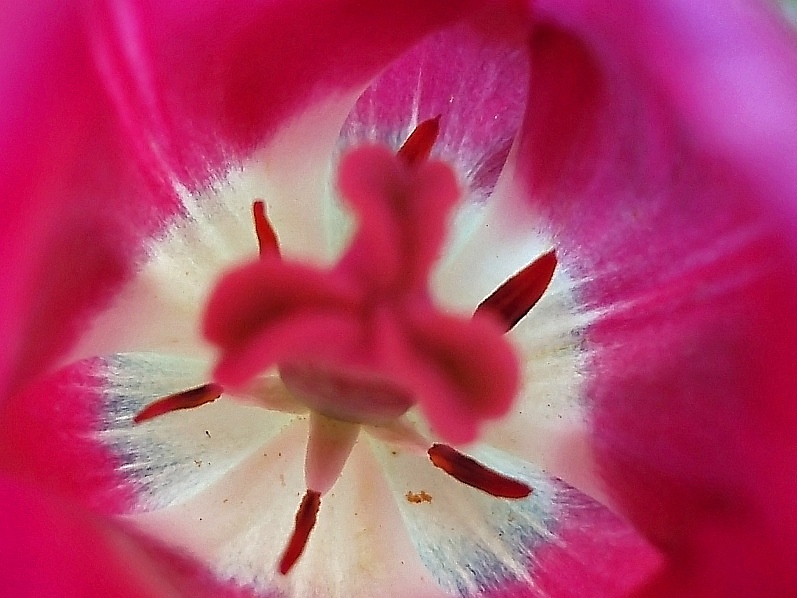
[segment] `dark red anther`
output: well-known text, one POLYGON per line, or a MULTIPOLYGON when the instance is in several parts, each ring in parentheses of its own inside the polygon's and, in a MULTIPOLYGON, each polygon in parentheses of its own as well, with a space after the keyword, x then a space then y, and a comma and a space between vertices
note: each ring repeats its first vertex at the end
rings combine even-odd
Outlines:
POLYGON ((397 156, 402 159, 409 166, 417 165, 427 159, 438 136, 439 132, 439 126, 441 115, 421 122, 416 127, 398 151, 397 156))
POLYGON ((483 465, 472 458, 465 455, 450 446, 443 444, 434 444, 427 452, 433 464, 464 484, 477 488, 495 497, 515 499, 525 498, 532 493, 532 488, 524 483, 501 474, 483 465))
POLYGON ((223 392, 222 386, 215 383, 211 383, 167 396, 150 403, 133 418, 133 422, 137 424, 165 414, 177 410, 194 408, 214 401, 220 397, 223 392))
POLYGON ((321 494, 315 491, 307 490, 296 514, 293 533, 281 557, 279 564, 279 573, 285 576, 297 562, 305 548, 311 532, 315 525, 320 506, 321 494))
POLYGON ((259 247, 259 252, 261 256, 273 254, 279 257, 280 253, 278 240, 276 234, 267 217, 264 200, 257 200, 253 202, 253 215, 255 230, 259 247))
POLYGON ((552 250, 535 260, 500 286, 478 306, 475 313, 488 312, 498 316, 504 325, 507 332, 513 328, 531 309, 540 299, 547 289, 553 276, 557 264, 556 251, 552 250))

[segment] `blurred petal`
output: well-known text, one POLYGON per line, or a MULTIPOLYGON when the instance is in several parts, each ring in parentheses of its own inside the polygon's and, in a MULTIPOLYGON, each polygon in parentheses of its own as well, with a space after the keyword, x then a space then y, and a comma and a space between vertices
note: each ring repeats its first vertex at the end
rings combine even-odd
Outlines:
POLYGON ((335 2, 320 6, 313 1, 245 3, 233 10, 229 2, 203 2, 184 0, 167 4, 155 2, 113 2, 101 0, 93 3, 99 50, 107 67, 104 72, 110 87, 121 90, 116 98, 129 123, 138 128, 143 136, 163 140, 159 148, 168 164, 180 164, 179 180, 191 189, 213 172, 224 170, 231 157, 243 158, 274 132, 276 128, 320 99, 362 87, 380 68, 431 30, 466 14, 468 4, 409 2, 363 8, 359 3, 335 2))
POLYGON ((723 5, 707 3, 716 18, 698 18, 679 5, 668 5, 667 16, 679 31, 668 30, 661 46, 653 41, 664 35, 640 10, 612 11, 602 18, 582 3, 541 5, 541 19, 560 21, 539 26, 532 41, 532 82, 528 116, 518 166, 535 208, 550 220, 558 251, 578 279, 577 295, 598 318, 586 331, 588 398, 595 456, 613 502, 672 558, 670 575, 655 587, 665 595, 701 595, 704 591, 780 593, 793 586, 795 484, 792 475, 797 459, 793 433, 797 419, 793 403, 794 318, 797 284, 792 244, 793 204, 785 213, 786 179, 793 180, 794 136, 796 61, 785 49, 794 45, 763 9, 739 2, 723 5), (746 154, 728 140, 708 137, 705 113, 690 112, 669 83, 679 80, 683 91, 717 115, 733 114, 721 127, 732 132, 738 117, 745 130, 766 114, 784 124, 778 158, 753 134, 746 154), (718 109, 713 100, 718 94, 733 93, 741 112, 718 109), (766 104, 746 102, 753 88, 773 95, 766 104), (694 66, 717 85, 712 89, 688 76, 694 66), (729 575, 713 564, 724 561, 742 563, 729 575), (635 46, 641 26, 648 34, 646 45, 635 46), (749 66, 762 57, 772 64, 761 70, 749 66), (753 39, 741 32, 749 26, 761 37, 753 39), (730 61, 722 67, 711 58, 721 56, 730 61))
POLYGON ((132 262, 140 252, 140 239, 174 206, 169 193, 148 182, 148 172, 136 169, 138 158, 128 139, 121 135, 112 106, 92 66, 90 50, 78 8, 35 2, 6 8, 0 32, 3 59, 0 63, 0 87, 3 91, 4 110, 0 122, 0 193, 3 216, 0 233, 0 264, 4 273, 0 286, 3 345, 0 372, 4 396, 47 365, 74 341, 91 311, 106 304, 111 293, 131 272, 132 262), (145 213, 141 200, 145 195, 148 202, 145 213))
POLYGON ((117 596, 121 598, 148 598, 177 596, 173 589, 159 580, 153 563, 123 534, 80 509, 67 507, 59 501, 38 492, 32 487, 2 476, 0 480, 0 509, 2 516, 0 531, 0 554, 3 564, 0 580, 4 593, 22 598, 44 596, 57 596, 65 598, 80 598, 91 595, 117 596))

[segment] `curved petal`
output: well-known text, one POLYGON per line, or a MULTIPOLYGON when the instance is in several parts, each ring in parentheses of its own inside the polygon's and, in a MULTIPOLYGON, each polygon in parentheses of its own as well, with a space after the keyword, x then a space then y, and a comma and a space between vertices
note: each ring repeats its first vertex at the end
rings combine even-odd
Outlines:
POLYGON ((182 502, 214 483, 280 431, 290 416, 265 410, 225 396, 211 405, 167 415, 136 425, 132 419, 144 406, 161 397, 202 384, 210 376, 206 363, 179 357, 154 354, 133 353, 113 355, 75 364, 8 401, 2 416, 16 425, 7 427, 2 440, 2 467, 54 491, 105 513, 123 513, 151 510, 182 502))
POLYGON ((656 588, 664 595, 700 595, 701 591, 779 593, 794 586, 793 562, 796 530, 792 507, 797 489, 791 474, 797 461, 794 440, 797 418, 793 403, 794 309, 797 304, 797 278, 793 248, 794 202, 794 127, 797 61, 788 49, 794 45, 765 10, 750 3, 705 3, 693 13, 690 5, 658 5, 651 14, 664 18, 665 30, 645 12, 620 9, 599 16, 584 3, 541 4, 541 21, 532 40, 532 87, 518 164, 536 208, 549 218, 561 252, 580 280, 576 293, 597 318, 586 330, 588 396, 594 452, 612 499, 648 537, 670 553, 672 569, 656 588), (755 123, 765 115, 783 124, 779 158, 762 145, 755 123), (729 92, 739 108, 722 124, 711 98, 729 92), (737 126, 749 134, 746 153, 733 143, 737 126), (704 112, 687 110, 684 96, 714 113, 707 124, 704 112), (731 558, 744 565, 722 575, 716 564, 731 558), (772 95, 764 105, 746 101, 763 93, 772 95), (696 71, 716 85, 697 80, 696 71), (714 18, 695 17, 709 10, 714 18))
POLYGON ((320 98, 362 87, 383 66, 426 33, 468 13, 468 4, 413 2, 368 6, 342 1, 319 6, 316 2, 257 1, 231 8, 230 3, 186 0, 165 4, 148 0, 119 2, 99 0, 93 3, 92 21, 108 87, 119 90, 115 97, 129 124, 159 142, 159 149, 166 163, 180 166, 172 169, 182 183, 193 190, 211 174, 225 171, 231 158, 241 159, 262 143, 276 128, 320 98))
POLYGON ((379 141, 397 150, 420 121, 441 115, 441 132, 431 154, 451 164, 465 181, 469 202, 482 203, 491 192, 522 121, 527 91, 528 61, 526 46, 522 43, 522 17, 512 23, 501 23, 502 33, 480 31, 477 24, 465 22, 432 34, 403 54, 359 96, 341 131, 341 146, 346 147, 368 141, 379 141))
POLYGON ((0 122, 0 199, 3 216, 0 232, 0 265, 5 274, 0 282, 0 318, 4 332, 0 376, 5 396, 50 363, 74 341, 91 312, 107 304, 110 295, 131 273, 133 262, 140 254, 142 236, 149 233, 175 207, 173 194, 158 186, 144 167, 136 148, 121 130, 114 109, 92 64, 91 50, 78 6, 56 6, 46 2, 33 2, 4 9, 0 35, 0 87, 3 91, 4 110, 0 122))
POLYGON ((204 489, 185 503, 130 518, 134 526, 164 541, 189 548, 192 556, 210 567, 216 577, 235 587, 254 587, 256 592, 298 597, 322 595, 334 597, 367 597, 377 592, 397 598, 410 594, 430 598, 443 597, 424 570, 406 537, 401 521, 391 507, 392 499, 373 460, 358 441, 341 477, 322 501, 318 521, 303 556, 288 576, 278 575, 277 564, 285 542, 290 535, 295 511, 305 487, 302 464, 307 428, 304 421, 296 421, 270 442, 214 485, 204 489))

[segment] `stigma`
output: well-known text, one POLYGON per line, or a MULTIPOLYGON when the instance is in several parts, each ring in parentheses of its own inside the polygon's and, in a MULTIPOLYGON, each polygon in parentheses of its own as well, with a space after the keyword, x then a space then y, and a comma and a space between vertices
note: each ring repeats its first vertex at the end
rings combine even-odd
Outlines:
POLYGON ((476 441, 485 422, 503 417, 510 411, 521 383, 518 359, 505 335, 528 313, 545 292, 558 264, 553 250, 536 259, 489 295, 469 318, 440 310, 430 295, 429 276, 442 248, 451 212, 462 195, 456 175, 448 164, 431 158, 442 120, 439 116, 420 123, 396 152, 380 146, 358 146, 341 158, 337 186, 342 199, 357 216, 357 231, 337 264, 327 269, 289 260, 280 249, 278 234, 269 220, 264 200, 256 199, 251 208, 259 256, 221 276, 204 309, 203 333, 220 354, 210 383, 156 400, 133 418, 138 425, 173 411, 199 407, 229 392, 246 396, 264 374, 275 371, 296 409, 310 414, 304 474, 306 490, 295 516, 294 527, 275 570, 287 576, 303 554, 322 508, 323 496, 334 486, 361 432, 427 453, 432 466, 459 482, 501 500, 521 500, 534 490, 523 482, 493 470, 454 447, 476 441), (420 433, 407 417, 410 412, 420 413, 430 425, 431 437, 420 433))

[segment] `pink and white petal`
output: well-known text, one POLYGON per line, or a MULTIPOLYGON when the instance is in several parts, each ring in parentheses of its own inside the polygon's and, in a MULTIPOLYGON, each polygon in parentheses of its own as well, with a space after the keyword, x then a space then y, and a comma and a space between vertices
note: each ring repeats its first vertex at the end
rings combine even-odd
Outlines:
POLYGON ((149 354, 120 354, 105 359, 99 374, 104 380, 102 391, 105 407, 105 427, 94 434, 118 462, 117 469, 129 484, 135 488, 137 496, 136 509, 151 510, 186 501, 207 487, 211 486, 255 452, 272 437, 278 434, 294 416, 270 411, 224 398, 198 408, 165 415, 142 424, 133 424, 132 417, 155 398, 202 384, 208 373, 199 363, 169 356, 149 354))
POLYGON ((229 2, 200 2, 185 0, 170 4, 151 2, 95 2, 99 55, 118 59, 105 72, 109 87, 123 91, 116 94, 122 111, 136 127, 165 140, 158 145, 166 163, 179 165, 171 169, 176 181, 192 193, 203 190, 237 164, 257 172, 270 200, 275 194, 283 201, 275 202, 274 217, 276 227, 286 226, 284 237, 289 249, 316 260, 339 250, 339 238, 326 236, 326 220, 341 217, 329 194, 319 193, 328 181, 329 161, 340 127, 357 95, 381 68, 428 32, 473 11, 468 4, 453 6, 445 2, 425 3, 415 2, 368 7, 337 1, 319 8, 315 2, 255 2, 230 11, 229 2))
MULTIPOLYGON (((423 562, 440 585, 452 596, 521 596, 578 595, 570 587, 552 585, 554 563, 567 563, 580 588, 593 587, 600 590, 596 595, 622 595, 622 591, 637 584, 640 578, 609 581, 614 593, 607 590, 609 564, 616 562, 617 555, 608 550, 598 553, 596 546, 622 548, 626 559, 637 551, 638 562, 649 572, 657 565, 656 554, 631 528, 594 501, 515 457, 482 446, 472 454, 491 468, 528 483, 534 490, 528 498, 519 500, 500 499, 460 483, 432 466, 425 456, 401 451, 379 444, 375 448, 387 475, 412 541, 423 562), (591 535, 592 546, 579 545, 574 537, 591 535)), ((631 568, 638 576, 640 568, 631 568)))
POLYGON ((329 236, 332 230, 327 221, 332 212, 341 209, 332 199, 330 180, 332 146, 341 121, 334 118, 335 108, 325 104, 317 114, 303 114, 279 131, 264 149, 244 163, 235 165, 204 188, 194 191, 177 186, 184 213, 172 219, 163 231, 147 243, 146 257, 135 277, 114 299, 112 307, 96 319, 68 360, 74 360, 93 355, 122 351, 166 351, 196 357, 210 357, 211 351, 197 325, 215 283, 226 270, 257 256, 257 243, 251 209, 254 199, 265 198, 269 220, 276 231, 283 255, 320 264, 328 263, 336 254, 329 236))
POLYGON ((513 20, 514 27, 500 11, 493 11, 493 29, 468 22, 458 24, 431 35, 400 57, 363 92, 349 115, 341 133, 341 148, 368 141, 381 141, 396 150, 421 120, 441 114, 441 132, 432 154, 453 166, 463 185, 465 196, 454 217, 445 258, 450 259, 470 232, 487 199, 492 193, 521 122, 527 93, 528 59, 527 50, 514 29, 524 18, 513 20))
POLYGON ((277 564, 292 529, 295 513, 305 489, 302 463, 308 428, 305 419, 301 418, 213 486, 206 489, 185 504, 131 517, 131 525, 167 542, 185 547, 193 557, 208 565, 218 578, 236 585, 254 587, 257 591, 299 598, 320 595, 335 597, 367 597, 377 592, 398 598, 408 594, 442 598, 420 564, 407 540, 378 467, 360 442, 356 445, 342 476, 322 501, 317 524, 302 557, 287 576, 278 575, 277 564))
MULTIPOLYGON (((157 105, 184 152, 198 157, 186 170, 194 180, 202 180, 232 160, 241 161, 290 120, 321 101, 362 88, 384 66, 427 33, 469 13, 474 8, 467 3, 455 6, 445 2, 414 2, 367 6, 337 0, 321 7, 315 2, 264 1, 239 3, 184 0, 167 4, 150 1, 137 2, 133 10, 122 16, 121 25, 129 30, 129 18, 137 18, 138 42, 147 61, 147 79, 157 84, 157 105)), ((118 2, 101 2, 95 7, 104 23, 119 23, 118 2)))
POLYGON ((122 513, 159 508, 186 500, 223 476, 279 431, 291 417, 223 397, 212 404, 159 417, 141 424, 133 424, 133 418, 144 406, 161 397, 203 384, 208 380, 207 364, 178 357, 153 354, 119 354, 76 364, 8 403, 4 416, 15 423, 4 434, 3 466, 105 513, 122 513))
MULTIPOLYGON (((771 581, 770 594, 793 586, 794 537, 797 533, 792 506, 797 492, 789 472, 797 461, 793 439, 797 415, 784 397, 792 395, 794 347, 791 315, 797 302, 797 282, 791 240, 793 209, 783 210, 784 195, 773 196, 795 169, 761 169, 760 148, 753 142, 749 158, 704 141, 701 124, 690 121, 665 81, 640 70, 641 55, 625 55, 627 36, 617 36, 584 20, 575 3, 563 10, 544 4, 545 19, 562 19, 563 25, 540 25, 532 40, 531 106, 519 151, 519 170, 530 189, 529 200, 550 219, 558 245, 579 282, 579 301, 600 316, 585 331, 587 394, 594 451, 613 503, 673 558, 670 576, 662 579, 661 591, 679 594, 690 587, 722 592, 759 591, 762 575, 771 581), (700 564, 738 557, 730 543, 719 540, 732 532, 749 553, 729 577, 700 564), (768 558, 766 576, 760 566, 768 558)), ((729 41, 749 17, 755 30, 768 20, 767 13, 710 3, 718 16, 711 26, 729 27, 729 41)), ((748 77, 742 67, 730 84, 736 91, 759 84, 773 93, 777 107, 785 96, 780 84, 748 77)), ((685 27, 665 43, 688 48, 696 39, 696 28, 685 27)), ((709 55, 738 56, 735 46, 716 45, 709 55)), ((634 11, 610 22, 632 32, 634 11)), ((797 69, 797 63, 770 53, 777 69, 797 69)), ((765 37, 758 48, 765 48, 773 39, 765 37)))
POLYGON ((520 125, 525 108, 526 80, 528 69, 527 51, 518 34, 508 22, 502 23, 503 33, 480 31, 474 23, 463 22, 430 35, 395 61, 360 95, 341 132, 343 147, 377 140, 397 150, 421 120, 441 115, 441 132, 431 154, 453 165, 467 183, 469 202, 483 202, 489 195, 520 125))
POLYGON ((207 350, 189 323, 206 296, 207 287, 227 265, 251 252, 252 225, 245 220, 252 200, 263 197, 268 202, 270 216, 287 253, 317 263, 327 263, 339 253, 344 240, 332 224, 347 220, 330 189, 331 156, 343 121, 358 92, 383 65, 431 29, 459 17, 467 8, 444 4, 404 4, 365 11, 340 1, 321 10, 313 3, 286 2, 249 4, 232 19, 229 4, 185 1, 169 5, 147 2, 97 2, 92 3, 89 18, 94 54, 124 126, 149 153, 143 161, 158 184, 179 195, 185 218, 175 219, 149 247, 141 278, 133 281, 116 300, 114 309, 95 322, 91 333, 69 359, 120 351, 168 349, 195 355, 207 350), (346 44, 334 39, 345 31, 346 44), (390 36, 380 33, 389 22, 390 36), (312 38, 311 46, 297 42, 312 38), (361 52, 361 60, 350 60, 361 52))
MULTIPOLYGON (((125 517, 132 527, 182 551, 206 565, 222 581, 245 585, 257 585, 261 591, 269 590, 272 580, 277 574, 276 567, 283 544, 289 536, 295 512, 304 489, 302 466, 308 427, 303 423, 294 421, 286 426, 280 433, 260 444, 257 449, 211 484, 203 486, 184 501, 153 511, 131 514, 125 517)), ((198 476, 202 469, 194 467, 198 476)))

